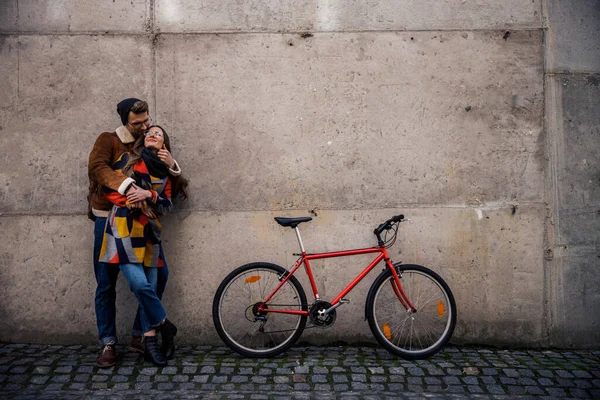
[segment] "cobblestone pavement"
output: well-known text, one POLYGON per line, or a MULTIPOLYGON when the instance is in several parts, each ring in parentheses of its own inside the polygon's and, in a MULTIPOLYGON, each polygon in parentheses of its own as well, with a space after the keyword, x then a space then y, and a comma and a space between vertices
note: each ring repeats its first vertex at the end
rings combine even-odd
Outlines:
POLYGON ((98 349, 93 346, 58 346, 11 344, 0 344, 0 399, 74 399, 83 398, 106 399, 148 399, 196 398, 233 399, 292 399, 303 398, 380 399, 429 398, 452 399, 471 398, 490 399, 537 398, 600 398, 600 351, 522 351, 449 347, 428 360, 410 361, 397 358, 380 348, 364 347, 295 347, 283 355, 270 359, 245 359, 222 347, 185 347, 178 349, 178 357, 166 368, 156 368, 141 357, 119 346, 119 359, 114 367, 104 370, 95 366, 98 349))

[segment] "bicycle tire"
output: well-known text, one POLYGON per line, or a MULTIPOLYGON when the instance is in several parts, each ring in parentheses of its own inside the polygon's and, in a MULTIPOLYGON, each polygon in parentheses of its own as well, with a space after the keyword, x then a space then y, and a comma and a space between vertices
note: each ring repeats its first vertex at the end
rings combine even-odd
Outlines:
POLYGON ((367 298, 365 312, 372 332, 378 342, 390 352, 406 359, 424 359, 438 352, 450 339, 455 328, 457 315, 455 299, 449 287, 441 277, 426 267, 409 264, 394 264, 400 274, 402 287, 409 299, 418 311, 411 314, 403 307, 394 291, 391 271, 387 269, 379 275, 370 288, 367 298))
MULTIPOLYGON (((240 355, 247 357, 271 357, 284 352, 292 346, 303 332, 307 321, 307 316, 277 313, 268 313, 264 314, 265 321, 256 321, 252 308, 268 296, 280 282, 278 278, 288 271, 275 264, 260 262, 243 265, 233 271, 222 281, 215 294, 213 301, 213 322, 218 334, 225 344, 240 355), (266 331, 259 330, 266 327, 266 331)), ((307 311, 308 307, 305 292, 296 277, 292 276, 287 281, 278 291, 266 306, 307 311)))

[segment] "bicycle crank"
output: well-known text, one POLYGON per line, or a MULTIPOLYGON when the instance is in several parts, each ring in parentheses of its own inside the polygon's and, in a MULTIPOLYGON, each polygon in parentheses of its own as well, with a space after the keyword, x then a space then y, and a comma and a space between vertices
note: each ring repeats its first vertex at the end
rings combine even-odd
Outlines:
POLYGON ((326 310, 331 309, 332 305, 328 302, 324 301, 316 301, 311 307, 309 313, 309 317, 311 321, 316 327, 325 328, 329 327, 335 322, 336 318, 336 311, 337 310, 333 309, 326 313, 326 310))

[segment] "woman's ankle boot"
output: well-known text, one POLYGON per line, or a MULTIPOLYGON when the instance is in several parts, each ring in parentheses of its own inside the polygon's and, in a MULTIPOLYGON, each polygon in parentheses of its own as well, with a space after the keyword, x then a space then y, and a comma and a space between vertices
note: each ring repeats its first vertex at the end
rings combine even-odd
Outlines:
POLYGON ((177 333, 177 327, 172 323, 168 320, 165 320, 164 324, 158 327, 158 329, 162 336, 162 343, 161 350, 166 359, 169 360, 173 358, 175 354, 175 349, 174 338, 177 333))
POLYGON ((156 366, 163 367, 168 365, 166 360, 160 350, 159 350, 157 338, 156 336, 144 336, 144 341, 145 347, 144 358, 146 361, 150 361, 156 366))

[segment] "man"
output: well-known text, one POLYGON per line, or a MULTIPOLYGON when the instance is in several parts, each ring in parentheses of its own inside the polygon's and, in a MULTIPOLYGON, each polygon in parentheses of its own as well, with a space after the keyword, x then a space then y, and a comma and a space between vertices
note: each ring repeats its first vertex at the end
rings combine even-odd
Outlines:
MULTIPOLYGON (((124 153, 130 151, 136 139, 146 131, 151 124, 147 102, 134 98, 129 98, 120 102, 117 107, 123 126, 118 127, 114 132, 103 132, 97 139, 89 156, 88 171, 91 187, 96 187, 91 196, 91 218, 95 220, 93 260, 97 287, 95 298, 95 307, 99 338, 99 343, 103 350, 97 361, 98 366, 104 368, 114 365, 116 357, 115 346, 117 342, 116 329, 116 293, 115 288, 118 275, 120 270, 118 265, 98 262, 106 220, 112 204, 102 196, 102 187, 105 186, 130 197, 140 188, 134 185, 134 180, 112 169, 114 162, 124 153)), ((134 326, 130 350, 144 353, 144 348, 141 339, 142 333, 138 314, 134 326)), ((167 149, 159 150, 158 157, 168 165, 171 175, 176 176, 181 174, 180 168, 167 149)), ((158 285, 156 291, 159 298, 161 298, 167 281, 168 270, 166 264, 159 269, 158 285)), ((131 204, 135 208, 141 208, 145 214, 152 217, 152 212, 143 201, 131 204)))

